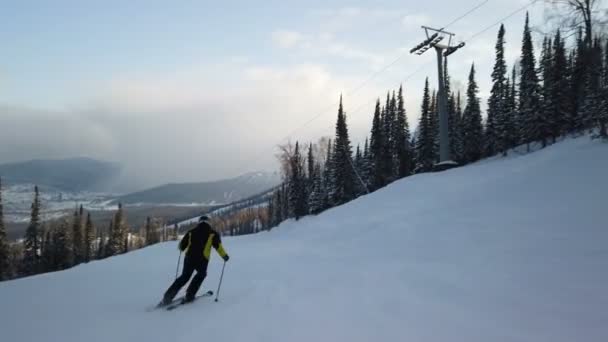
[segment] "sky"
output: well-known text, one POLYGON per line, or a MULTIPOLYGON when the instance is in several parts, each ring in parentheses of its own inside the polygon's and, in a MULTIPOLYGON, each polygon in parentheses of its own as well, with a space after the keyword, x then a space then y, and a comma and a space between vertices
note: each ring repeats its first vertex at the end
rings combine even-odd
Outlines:
MULTIPOLYGON (((0 164, 36 158, 65 158, 83 156, 122 163, 127 177, 140 186, 174 182, 215 180, 258 170, 276 171, 276 146, 289 140, 312 141, 334 134, 338 96, 343 95, 352 144, 363 143, 371 125, 374 100, 403 83, 409 124, 414 127, 417 123, 424 79, 428 76, 432 86, 436 85, 436 57, 432 50, 421 56, 409 55, 408 50, 425 38, 421 25, 441 27, 482 3, 478 9, 446 28, 456 34, 456 41, 467 40, 467 46, 450 56, 449 64, 453 87, 464 90, 470 65, 475 63, 483 104, 487 98, 498 24, 469 41, 470 37, 530 2, 526 0, 326 1, 113 1, 23 1, 4 2, 0 16, 0 164)), ((523 11, 504 21, 506 29, 506 56, 510 68, 518 56, 525 15, 523 11)), ((545 5, 537 3, 529 7, 532 25, 544 25, 545 5)), ((537 48, 540 43, 539 33, 535 33, 537 48)))

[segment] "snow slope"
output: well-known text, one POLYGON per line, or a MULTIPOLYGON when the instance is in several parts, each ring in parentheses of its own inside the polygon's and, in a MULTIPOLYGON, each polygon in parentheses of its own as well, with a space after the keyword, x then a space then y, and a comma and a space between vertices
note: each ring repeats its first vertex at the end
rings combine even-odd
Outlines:
MULTIPOLYGON (((232 258, 227 267, 219 304, 207 298, 174 311, 145 312, 145 307, 156 302, 173 278, 177 255, 175 243, 168 243, 57 273, 0 283, 0 331, 3 341, 144 341, 149 342, 206 341, 608 341, 608 205, 608 145, 582 138, 566 141, 530 155, 491 160, 437 174, 425 174, 407 178, 377 192, 316 217, 286 223, 271 232, 225 239, 226 247, 232 258)), ((221 263, 215 254, 204 287, 217 287, 221 263)))

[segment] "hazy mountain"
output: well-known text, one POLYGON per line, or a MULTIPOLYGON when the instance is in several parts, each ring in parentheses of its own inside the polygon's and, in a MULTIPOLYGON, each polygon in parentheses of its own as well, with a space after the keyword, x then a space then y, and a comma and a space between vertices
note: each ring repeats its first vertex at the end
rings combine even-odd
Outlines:
POLYGON ((183 204, 187 203, 214 204, 230 203, 259 193, 275 186, 280 183, 280 176, 276 173, 262 172, 253 172, 235 178, 210 182, 188 183, 180 183, 168 184, 142 191, 137 192, 120 197, 116 200, 126 204, 183 204))
POLYGON ((43 187, 51 187, 58 190, 75 192, 82 191, 107 191, 107 189, 120 174, 120 167, 118 164, 86 158, 70 158, 72 159, 50 160, 34 160, 0 165, 0 175, 6 184, 36 184, 43 187))

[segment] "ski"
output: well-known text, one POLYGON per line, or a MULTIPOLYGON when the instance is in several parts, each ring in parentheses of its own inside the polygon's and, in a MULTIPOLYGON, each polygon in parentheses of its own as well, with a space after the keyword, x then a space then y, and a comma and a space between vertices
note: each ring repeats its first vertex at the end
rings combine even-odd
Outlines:
POLYGON ((182 305, 193 303, 195 301, 199 298, 204 297, 211 297, 214 293, 210 290, 202 294, 195 297, 193 301, 189 302, 185 302, 181 301, 186 297, 184 296, 183 296, 174 301, 170 304, 169 305, 164 307, 167 311, 169 311, 173 310, 182 305))
MULTIPOLYGON (((160 303, 152 307, 147 308, 146 311, 149 312, 154 311, 160 309, 172 310, 181 305, 186 303, 182 303, 182 301, 185 297, 186 296, 181 296, 177 298, 176 298, 170 303, 166 305, 161 305, 160 303)), ((210 290, 202 294, 196 295, 195 300, 199 298, 200 297, 208 297, 213 296, 214 292, 210 290)))

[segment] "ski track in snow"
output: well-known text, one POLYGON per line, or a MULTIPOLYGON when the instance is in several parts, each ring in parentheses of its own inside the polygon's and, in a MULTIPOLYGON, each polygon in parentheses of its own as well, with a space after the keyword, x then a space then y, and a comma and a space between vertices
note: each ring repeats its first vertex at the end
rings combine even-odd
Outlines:
MULTIPOLYGON (((204 341, 499 341, 608 341, 608 220, 608 144, 583 138, 571 139, 533 154, 490 160, 436 174, 424 174, 411 177, 316 217, 307 217, 297 222, 289 221, 271 231, 248 236, 225 238, 224 244, 231 258, 227 266, 218 304, 208 297, 173 311, 144 312, 146 307, 157 302, 173 279, 178 253, 174 241, 60 272, 0 283, 0 329, 3 341, 145 341, 149 342, 204 341)), ((216 290, 221 269, 221 259, 214 253, 203 288, 216 290)))

